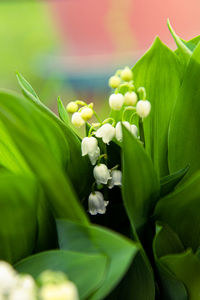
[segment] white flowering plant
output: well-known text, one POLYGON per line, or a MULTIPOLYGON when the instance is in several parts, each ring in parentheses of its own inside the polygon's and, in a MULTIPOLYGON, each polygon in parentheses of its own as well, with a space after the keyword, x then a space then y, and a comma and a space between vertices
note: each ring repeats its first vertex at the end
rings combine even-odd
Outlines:
POLYGON ((168 23, 168 26, 177 45, 175 52, 171 50, 157 38, 149 50, 132 68, 126 67, 119 70, 108 80, 111 91, 108 101, 111 113, 103 119, 99 118, 93 103, 77 100, 69 102, 66 108, 58 97, 58 109, 59 117, 43 104, 29 83, 20 74, 16 74, 24 96, 2 90, 0 94, 0 259, 10 262, 18 272, 32 275, 36 279, 44 270, 61 271, 77 286, 80 299, 100 300, 109 299, 152 300, 156 299, 173 300, 185 299, 198 300, 200 293, 200 131, 200 36, 186 42, 178 37, 168 23), (72 127, 85 127, 85 135, 82 139, 72 127))

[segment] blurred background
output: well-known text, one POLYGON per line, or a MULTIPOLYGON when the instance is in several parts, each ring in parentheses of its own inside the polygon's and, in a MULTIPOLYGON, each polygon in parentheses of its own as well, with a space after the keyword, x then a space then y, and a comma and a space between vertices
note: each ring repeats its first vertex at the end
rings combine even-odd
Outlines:
POLYGON ((186 40, 200 34, 200 20, 199 16, 200 6, 199 0, 167 0, 163 1, 157 0, 104 0, 98 1, 90 0, 0 0, 0 87, 19 90, 14 72, 19 71, 32 85, 40 96, 49 106, 54 106, 58 94, 66 104, 69 100, 81 99, 90 101, 106 99, 109 92, 107 84, 109 76, 113 74, 117 68, 127 65, 131 67, 137 60, 150 46, 157 35, 171 47, 175 48, 174 43, 168 30, 166 23, 168 17, 177 34, 186 40))

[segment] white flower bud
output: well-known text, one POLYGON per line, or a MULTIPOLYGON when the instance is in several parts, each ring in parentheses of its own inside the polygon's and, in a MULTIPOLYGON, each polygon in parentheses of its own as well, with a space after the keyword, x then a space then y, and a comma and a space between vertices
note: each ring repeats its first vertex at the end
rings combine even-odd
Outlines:
POLYGON ((89 158, 92 165, 95 165, 100 155, 100 149, 101 148, 97 147, 96 151, 92 153, 88 153, 89 158))
POLYGON ((76 286, 70 281, 65 282, 67 283, 57 284, 49 284, 45 285, 41 288, 40 295, 40 299, 45 300, 79 300, 78 292, 76 286))
POLYGON ((100 165, 96 165, 93 170, 93 174, 98 185, 99 184, 107 184, 108 180, 112 177, 110 177, 110 173, 106 165, 104 164, 98 164, 100 165))
POLYGON ((125 67, 121 72, 120 75, 122 80, 127 81, 128 81, 132 80, 133 76, 133 74, 130 68, 129 67, 125 67))
POLYGON ((120 93, 116 94, 111 94, 109 98, 109 103, 110 107, 114 110, 120 110, 122 108, 124 101, 124 96, 120 93))
POLYGON ((30 289, 21 288, 17 288, 12 291, 11 292, 9 295, 9 300, 36 300, 37 298, 36 299, 36 294, 34 290, 30 289))
POLYGON ((71 120, 73 125, 79 128, 80 127, 84 125, 85 123, 85 122, 82 118, 80 113, 79 112, 75 112, 72 116, 72 120, 71 120))
POLYGON ((82 139, 81 148, 82 152, 82 156, 84 156, 90 153, 94 153, 97 149, 98 145, 97 139, 94 137, 86 137, 82 139))
POLYGON ((17 274, 13 268, 7 262, 1 261, 0 262, 0 290, 2 293, 6 293, 8 292, 15 287, 18 281, 18 277, 17 274))
POLYGON ((110 189, 114 187, 115 186, 121 186, 122 184, 122 172, 119 170, 112 170, 111 173, 111 178, 108 183, 108 186, 110 189))
POLYGON ((119 86, 121 81, 119 77, 115 75, 116 76, 111 76, 109 80, 109 86, 114 89, 118 87, 119 86))
POLYGON ((107 206, 109 202, 108 201, 104 201, 104 198, 102 193, 98 191, 95 191, 89 195, 88 201, 89 213, 92 215, 96 215, 97 213, 102 214, 104 214, 106 211, 106 206, 107 206))
POLYGON ((147 100, 142 100, 138 101, 138 102, 136 106, 136 111, 138 115, 142 118, 144 118, 148 116, 150 112, 151 108, 151 103, 147 100))
POLYGON ((131 132, 136 138, 138 135, 138 129, 136 125, 132 124, 131 127, 130 132, 131 130, 131 132))
POLYGON ((83 120, 86 121, 90 119, 93 115, 93 110, 92 109, 88 107, 84 107, 80 112, 80 114, 83 120))
MULTIPOLYGON (((123 137, 122 136, 122 127, 121 122, 118 122, 116 125, 116 135, 115 135, 117 140, 120 141, 122 141, 123 137)), ((129 123, 130 122, 124 121, 122 122, 125 127, 130 131, 131 131, 131 124, 129 123)))
POLYGON ((73 113, 77 112, 78 108, 78 104, 74 102, 69 102, 66 108, 69 113, 73 113))
POLYGON ((102 138, 103 142, 107 144, 109 144, 110 141, 114 138, 115 134, 115 129, 111 124, 107 123, 103 125, 96 131, 96 137, 102 138))
POLYGON ((134 106, 136 103, 138 99, 137 95, 134 91, 132 92, 127 92, 124 96, 124 103, 127 105, 134 106))

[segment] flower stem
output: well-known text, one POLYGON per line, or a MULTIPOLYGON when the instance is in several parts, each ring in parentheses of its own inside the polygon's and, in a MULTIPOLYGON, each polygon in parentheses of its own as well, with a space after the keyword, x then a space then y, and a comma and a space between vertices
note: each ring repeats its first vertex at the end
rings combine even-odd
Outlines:
POLYGON ((139 126, 140 136, 140 140, 143 144, 145 148, 145 138, 144 131, 143 122, 142 118, 139 118, 139 126))

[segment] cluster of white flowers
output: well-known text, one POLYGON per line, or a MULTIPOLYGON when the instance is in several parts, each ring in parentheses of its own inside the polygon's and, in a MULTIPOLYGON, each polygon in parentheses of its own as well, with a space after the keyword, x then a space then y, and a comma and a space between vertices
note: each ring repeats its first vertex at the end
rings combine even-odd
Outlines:
POLYGON ((39 277, 44 279, 44 283, 40 280, 41 287, 38 287, 36 283, 33 278, 29 275, 20 275, 13 269, 11 265, 4 261, 0 261, 0 300, 62 300, 79 300, 78 292, 76 286, 72 282, 68 280, 66 276, 62 272, 62 281, 61 279, 60 272, 45 271, 39 277), (46 278, 49 272, 51 273, 51 278, 54 278, 54 281, 45 281, 46 278))
MULTIPOLYGON (((88 202, 89 210, 90 214, 94 215, 98 213, 103 215, 106 211, 106 207, 109 201, 105 201, 102 193, 97 189, 101 189, 103 185, 107 185, 107 187, 111 189, 115 186, 121 186, 122 182, 122 172, 116 168, 119 166, 113 166, 110 170, 107 165, 107 153, 101 153, 102 149, 98 144, 98 139, 102 139, 102 142, 108 146, 113 139, 118 143, 123 142, 122 124, 135 138, 140 139, 144 143, 138 135, 139 133, 136 124, 133 124, 132 120, 135 115, 138 120, 140 125, 149 114, 151 109, 151 104, 146 98, 146 92, 144 87, 140 87, 136 90, 134 83, 132 70, 128 67, 125 68, 116 72, 115 75, 110 77, 109 82, 109 86, 116 90, 109 96, 109 105, 112 110, 120 112, 117 114, 121 116, 121 120, 116 123, 116 120, 110 117, 101 122, 93 108, 93 102, 88 105, 84 102, 79 100, 71 102, 67 105, 67 111, 73 113, 72 118, 72 122, 76 127, 80 127, 86 123, 94 114, 97 118, 99 123, 88 124, 90 129, 86 137, 82 139, 81 149, 82 151, 82 156, 88 155, 91 163, 94 166, 93 173, 95 181, 93 185, 91 194, 89 195, 88 202), (128 118, 124 118, 127 111, 130 111, 128 118)), ((144 136, 142 132, 140 126, 140 132, 141 136, 144 136)))

